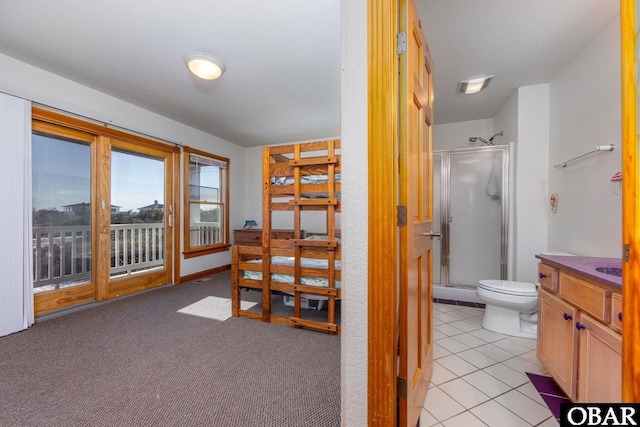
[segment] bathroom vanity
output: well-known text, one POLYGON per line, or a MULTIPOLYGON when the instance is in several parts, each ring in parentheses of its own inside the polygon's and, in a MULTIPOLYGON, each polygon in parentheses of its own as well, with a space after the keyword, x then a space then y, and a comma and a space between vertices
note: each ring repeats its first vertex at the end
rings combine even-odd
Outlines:
POLYGON ((622 298, 621 259, 564 256, 536 255, 541 260, 539 267, 538 334, 537 356, 559 385, 574 402, 621 402, 622 365, 622 298))

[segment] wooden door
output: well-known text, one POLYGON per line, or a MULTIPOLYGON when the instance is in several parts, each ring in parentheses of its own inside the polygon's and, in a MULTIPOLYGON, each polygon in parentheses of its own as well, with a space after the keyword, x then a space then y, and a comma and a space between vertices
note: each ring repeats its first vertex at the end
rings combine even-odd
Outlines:
POLYGON ((433 363, 432 336, 432 253, 433 245, 432 196, 432 150, 431 139, 433 118, 432 113, 432 65, 424 33, 413 0, 401 0, 399 4, 399 29, 401 33, 399 45, 399 110, 400 114, 399 131, 399 265, 399 310, 398 314, 399 346, 399 426, 416 426, 419 419, 431 376, 433 363), (406 36, 406 52, 404 41, 406 36))

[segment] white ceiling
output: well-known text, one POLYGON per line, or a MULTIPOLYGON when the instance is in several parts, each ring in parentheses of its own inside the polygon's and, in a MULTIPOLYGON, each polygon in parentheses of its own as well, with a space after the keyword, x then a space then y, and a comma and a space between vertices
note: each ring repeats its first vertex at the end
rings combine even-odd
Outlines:
MULTIPOLYGON (((192 0, 185 2, 162 0, 1 0, 0 5, 0 52, 243 146, 292 142, 340 135, 340 0, 233 0, 192 0), (224 75, 216 81, 202 81, 188 73, 182 57, 195 49, 207 51, 222 59, 226 67, 224 75)), ((619 10, 619 2, 614 0, 417 0, 435 66, 435 123, 491 118, 519 86, 549 82, 619 10), (496 75, 486 92, 471 96, 455 95, 456 82, 486 74, 496 75)))

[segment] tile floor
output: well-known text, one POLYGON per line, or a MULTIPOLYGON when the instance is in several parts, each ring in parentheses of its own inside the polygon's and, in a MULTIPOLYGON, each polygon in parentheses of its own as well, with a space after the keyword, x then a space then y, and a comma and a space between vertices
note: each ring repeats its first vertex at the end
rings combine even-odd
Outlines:
POLYGON ((470 427, 479 426, 504 427, 535 426, 547 427, 559 425, 555 418, 525 373, 548 375, 547 371, 536 358, 536 340, 507 336, 483 329, 481 325, 483 309, 449 304, 434 303, 434 368, 430 386, 423 408, 420 420, 420 426, 470 427))

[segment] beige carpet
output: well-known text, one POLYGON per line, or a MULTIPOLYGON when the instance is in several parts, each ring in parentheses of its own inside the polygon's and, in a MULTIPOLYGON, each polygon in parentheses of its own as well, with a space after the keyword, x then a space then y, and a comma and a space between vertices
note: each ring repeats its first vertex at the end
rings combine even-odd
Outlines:
POLYGON ((340 426, 340 337, 247 319, 229 317, 230 275, 228 271, 204 280, 160 289, 37 323, 29 329, 0 339, 0 426, 321 426, 340 426))

